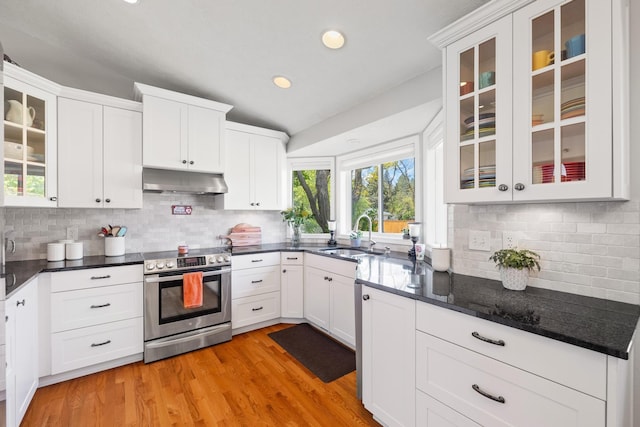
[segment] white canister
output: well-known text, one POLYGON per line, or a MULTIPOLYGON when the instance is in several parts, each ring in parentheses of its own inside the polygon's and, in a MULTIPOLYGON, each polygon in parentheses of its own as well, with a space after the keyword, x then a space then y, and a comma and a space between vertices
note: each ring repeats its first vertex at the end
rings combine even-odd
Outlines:
POLYGON ((61 243, 49 243, 47 246, 47 261, 63 261, 65 258, 65 244, 61 243))
POLYGON ((125 254, 125 237, 105 237, 105 256, 121 256, 125 254))
POLYGON ((65 243, 66 260, 78 260, 83 258, 83 242, 74 242, 72 243, 65 243))
POLYGON ((447 271, 450 266, 450 249, 446 248, 433 248, 431 254, 431 264, 434 271, 447 271))

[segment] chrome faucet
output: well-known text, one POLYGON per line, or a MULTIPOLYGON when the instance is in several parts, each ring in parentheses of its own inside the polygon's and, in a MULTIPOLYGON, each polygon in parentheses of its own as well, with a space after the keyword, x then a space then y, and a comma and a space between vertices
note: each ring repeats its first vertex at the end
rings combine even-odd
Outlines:
POLYGON ((353 229, 354 232, 357 231, 360 219, 365 218, 368 220, 369 224, 369 233, 368 237, 369 245, 369 252, 373 251, 373 246, 376 245, 376 242, 372 240, 372 222, 371 218, 367 215, 363 214, 359 216, 355 222, 353 229))

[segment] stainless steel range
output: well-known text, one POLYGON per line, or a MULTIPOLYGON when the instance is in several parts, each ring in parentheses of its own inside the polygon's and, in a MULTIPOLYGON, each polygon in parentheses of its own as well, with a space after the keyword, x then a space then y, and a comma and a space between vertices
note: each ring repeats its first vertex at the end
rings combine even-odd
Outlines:
POLYGON ((223 342, 231 340, 231 255, 222 248, 194 250, 187 254, 179 255, 176 251, 144 253, 144 353, 144 362, 147 363, 223 342), (202 305, 194 308, 185 308, 183 297, 183 278, 185 273, 202 272, 202 305))

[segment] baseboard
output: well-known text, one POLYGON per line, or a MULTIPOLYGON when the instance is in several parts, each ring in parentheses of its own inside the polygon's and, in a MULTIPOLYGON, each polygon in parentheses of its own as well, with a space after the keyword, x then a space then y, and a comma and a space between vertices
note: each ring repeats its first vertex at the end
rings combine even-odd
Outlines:
POLYGON ((248 332, 282 323, 291 324, 297 324, 302 323, 307 321, 301 318, 277 318, 273 319, 238 328, 232 330, 232 335, 236 335, 248 332))
POLYGON ((96 373, 102 371, 125 365, 143 360, 143 353, 139 353, 133 355, 98 364, 54 375, 39 378, 39 387, 43 387, 76 378, 96 373))

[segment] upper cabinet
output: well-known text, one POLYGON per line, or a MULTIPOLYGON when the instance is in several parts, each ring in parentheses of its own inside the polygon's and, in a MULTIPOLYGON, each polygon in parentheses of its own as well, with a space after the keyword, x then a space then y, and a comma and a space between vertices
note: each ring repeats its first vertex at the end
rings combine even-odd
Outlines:
POLYGON ((58 130, 59 174, 58 179, 59 195, 58 206, 80 208, 142 208, 142 108, 141 103, 65 88, 58 101, 58 130))
POLYGON ((57 154, 56 150, 57 138, 56 96, 61 87, 57 85, 5 61, 4 80, 4 184, 5 206, 28 206, 51 207, 57 206, 57 154))
POLYGON ((623 0, 520 0, 516 1, 494 0, 456 23, 431 37, 431 41, 444 49, 446 129, 446 164, 445 195, 447 203, 466 203, 625 199, 629 197, 628 126, 628 27, 623 0))
POLYGON ((227 122, 226 140, 228 148, 226 158, 225 177, 229 190, 224 197, 224 209, 247 210, 280 210, 283 206, 284 191, 282 187, 285 183, 284 170, 286 169, 284 144, 288 141, 288 136, 281 132, 231 122, 227 122))
POLYGON ((233 106, 141 84, 135 83, 136 96, 143 104, 143 166, 147 167, 201 172, 224 173, 225 145, 224 134, 226 114, 233 106))

